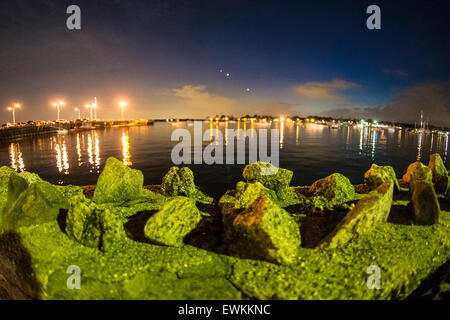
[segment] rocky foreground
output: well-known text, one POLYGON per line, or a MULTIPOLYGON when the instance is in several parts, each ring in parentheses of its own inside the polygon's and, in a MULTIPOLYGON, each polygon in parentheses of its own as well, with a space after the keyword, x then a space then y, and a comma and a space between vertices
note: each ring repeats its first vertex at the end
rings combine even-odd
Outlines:
POLYGON ((402 179, 398 180, 392 167, 373 165, 364 175, 364 184, 355 186, 342 174, 336 173, 316 181, 312 186, 290 187, 293 171, 259 162, 245 166, 242 181, 237 182, 235 189, 227 191, 220 199, 213 199, 195 185, 193 172, 188 168, 172 167, 159 185, 143 187, 143 173, 127 167, 115 158, 109 158, 95 187, 54 186, 33 173, 19 173, 7 167, 0 168, 0 298, 5 299, 338 299, 379 299, 406 298, 431 274, 450 259, 450 198, 449 175, 439 154, 431 155, 428 166, 418 162, 411 164, 402 179), (368 289, 368 266, 379 266, 381 273, 381 288, 368 289), (81 289, 68 289, 69 266, 77 266, 81 271, 81 289))

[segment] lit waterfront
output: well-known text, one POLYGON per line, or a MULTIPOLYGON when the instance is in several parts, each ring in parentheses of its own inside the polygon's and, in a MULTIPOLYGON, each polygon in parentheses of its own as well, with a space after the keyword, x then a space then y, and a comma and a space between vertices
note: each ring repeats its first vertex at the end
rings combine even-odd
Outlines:
MULTIPOLYGON (((417 134, 402 130, 353 126, 334 129, 314 124, 297 124, 291 121, 284 121, 269 123, 253 121, 214 121, 203 121, 203 130, 213 129, 210 137, 211 141, 220 132, 224 138, 225 146, 230 142, 226 129, 238 128, 251 131, 250 136, 254 134, 259 137, 259 129, 274 128, 280 129, 280 166, 295 171, 293 185, 309 185, 318 178, 336 172, 340 172, 349 177, 353 183, 360 183, 364 172, 369 168, 372 163, 393 165, 400 178, 410 163, 418 160, 428 163, 429 153, 440 153, 448 168, 449 164, 449 136, 423 133, 417 134)), ((38 173, 45 179, 54 183, 79 185, 94 184, 108 157, 113 156, 122 160, 124 164, 144 171, 147 184, 158 184, 166 171, 173 165, 171 161, 171 151, 176 142, 171 142, 171 134, 177 128, 185 128, 193 132, 193 122, 177 122, 175 123, 157 123, 153 126, 148 126, 72 132, 68 134, 43 137, 0 145, 0 164, 10 166, 19 172, 25 170, 38 173)), ((199 185, 209 189, 213 195, 219 195, 234 186, 235 181, 240 179, 244 165, 204 165, 189 165, 194 171, 199 185)), ((204 147, 210 142, 204 141, 204 147)))

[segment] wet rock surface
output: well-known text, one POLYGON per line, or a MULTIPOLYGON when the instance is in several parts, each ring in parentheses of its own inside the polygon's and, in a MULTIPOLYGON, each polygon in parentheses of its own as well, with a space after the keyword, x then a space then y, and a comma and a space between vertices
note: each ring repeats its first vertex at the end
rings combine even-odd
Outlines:
MULTIPOLYGON (((54 187, 68 205, 58 208, 58 214, 50 220, 18 228, 19 243, 23 250, 9 256, 29 254, 28 264, 4 256, 2 244, 8 248, 10 241, 0 237, 0 296, 9 299, 25 298, 64 299, 212 299, 359 299, 405 298, 428 275, 448 260, 450 248, 450 219, 445 196, 438 196, 444 212, 432 226, 417 226, 413 208, 414 188, 418 191, 422 183, 430 185, 429 168, 419 170, 407 184, 413 190, 403 189, 394 195, 395 181, 389 178, 374 190, 365 183, 355 188, 342 175, 334 174, 314 186, 290 187, 291 174, 278 168, 272 177, 257 176, 257 169, 275 170, 270 164, 257 163, 244 170, 246 181, 237 182, 235 190, 229 190, 216 202, 199 202, 192 171, 177 168, 170 171, 165 185, 139 187, 139 194, 119 201, 103 203, 92 201, 98 187, 54 187), (366 290, 364 272, 368 265, 381 266, 389 285, 384 290, 366 290), (68 261, 77 261, 83 271, 83 289, 68 292, 66 286, 68 261), (341 279, 348 279, 343 287, 341 279)), ((12 179, 14 187, 2 187, 12 196, 4 198, 3 204, 9 211, 30 188, 43 182, 36 174, 19 174, 12 179)), ((3 174, 10 176, 15 173, 3 168, 3 174)))
POLYGON ((394 169, 390 166, 379 166, 373 163, 371 167, 364 175, 364 183, 372 190, 376 188, 386 181, 392 180, 395 185, 395 190, 399 190, 400 188, 394 169))
POLYGON ((112 157, 107 159, 104 169, 100 175, 95 190, 93 200, 97 203, 118 203, 138 198, 141 193, 143 185, 144 177, 141 171, 129 168, 120 161, 112 157))
POLYGON ((393 196, 394 181, 386 181, 376 189, 363 197, 356 205, 343 219, 329 235, 321 242, 320 247, 323 248, 335 248, 346 243, 359 236, 370 233, 379 225, 386 222, 390 213, 393 196))
POLYGON ((309 190, 313 195, 318 196, 324 196, 326 200, 334 204, 341 204, 348 201, 355 199, 355 187, 351 184, 350 180, 341 174, 335 173, 327 177, 319 180, 313 183, 309 190))
POLYGON ((198 210, 194 200, 186 197, 176 197, 164 205, 162 209, 150 217, 146 223, 144 231, 146 237, 150 240, 160 244, 180 247, 184 245, 183 241, 184 237, 197 227, 198 224, 201 220, 202 215, 207 215, 198 210))
POLYGON ((298 249, 301 243, 300 230, 294 219, 284 210, 276 205, 272 200, 263 195, 253 201, 252 205, 245 210, 236 214, 231 224, 224 226, 231 229, 232 236, 227 245, 229 253, 244 258, 254 258, 279 263, 291 263, 295 262, 298 256, 298 249))
POLYGON ((432 172, 432 179, 434 186, 436 192, 440 194, 446 194, 449 187, 449 176, 448 172, 440 155, 438 154, 431 154, 428 166, 432 172))

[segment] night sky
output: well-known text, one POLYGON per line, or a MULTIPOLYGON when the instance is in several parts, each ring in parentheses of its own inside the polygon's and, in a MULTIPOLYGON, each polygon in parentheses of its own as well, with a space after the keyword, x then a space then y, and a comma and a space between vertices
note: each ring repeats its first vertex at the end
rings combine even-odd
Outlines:
POLYGON ((119 100, 124 99, 130 104, 125 114, 130 118, 201 117, 218 114, 241 116, 246 114, 297 115, 369 116, 387 120, 415 122, 421 109, 431 123, 450 126, 450 1, 322 1, 236 1, 90 0, 86 1, 2 0, 0 4, 0 123, 12 120, 5 107, 17 101, 23 104, 23 110, 17 112, 17 121, 56 119, 56 111, 50 105, 57 98, 68 102, 62 111, 61 118, 74 119, 77 115, 73 108, 82 107, 83 117, 89 115, 84 105, 97 97, 99 106, 98 117, 110 119, 120 117, 119 100), (71 31, 66 28, 66 8, 72 4, 80 5, 82 17, 81 31, 71 31), (367 30, 366 25, 366 7, 375 3, 381 7, 381 30, 367 30))

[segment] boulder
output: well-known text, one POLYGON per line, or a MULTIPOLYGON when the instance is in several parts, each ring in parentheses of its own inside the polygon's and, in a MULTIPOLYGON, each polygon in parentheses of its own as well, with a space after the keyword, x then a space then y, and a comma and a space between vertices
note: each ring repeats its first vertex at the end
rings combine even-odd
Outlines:
POLYGON ((28 184, 31 184, 37 182, 43 181, 39 176, 38 174, 29 172, 27 171, 22 171, 24 172, 20 172, 19 175, 26 180, 28 184))
POLYGON ((411 172, 410 181, 410 191, 411 197, 410 206, 412 207, 414 222, 421 225, 430 225, 438 222, 440 211, 440 207, 436 193, 432 181, 432 169, 423 165, 418 167, 413 171, 411 172))
POLYGON ((161 185, 161 189, 164 196, 174 197, 177 196, 184 196, 192 198, 200 202, 209 204, 213 202, 213 198, 206 195, 196 188, 194 181, 194 175, 191 169, 187 167, 178 168, 174 166, 170 168, 169 172, 163 177, 161 185))
POLYGON ((446 194, 449 187, 449 177, 448 172, 440 155, 436 153, 431 155, 428 166, 432 172, 432 178, 434 186, 436 192, 440 194, 446 194))
MULTIPOLYGON (((21 227, 41 224, 51 221, 56 221, 60 209, 69 209, 69 204, 66 197, 54 186, 47 182, 41 181, 29 185, 27 189, 20 193, 17 199, 14 203, 9 202, 8 206, 3 215, 3 225, 5 230, 13 231, 21 227)), ((23 182, 19 182, 22 186, 23 189, 23 182)), ((15 183, 19 183, 17 179, 15 183)))
POLYGON ((89 200, 82 195, 78 195, 70 199, 70 208, 67 215, 65 231, 68 237, 87 247, 97 248, 103 251, 108 250, 116 245, 120 245, 118 240, 127 238, 123 224, 113 212, 108 208, 100 206, 89 200))
POLYGON ((23 191, 25 191, 28 187, 27 182, 22 178, 14 171, 8 176, 5 177, 6 181, 1 181, 7 183, 6 189, 2 187, 2 193, 0 193, 0 234, 3 230, 3 211, 7 211, 15 202, 23 191))
POLYGON ((408 166, 407 171, 403 176, 403 178, 402 178, 404 182, 409 184, 411 180, 411 176, 414 171, 416 175, 417 174, 424 174, 429 175, 430 179, 431 182, 432 178, 432 174, 431 170, 426 170, 429 168, 422 163, 423 162, 417 161, 408 166))
POLYGON ((11 175, 18 175, 15 170, 12 169, 6 166, 2 166, 0 169, 0 217, 4 209, 7 204, 8 194, 8 188, 9 180, 11 175))
POLYGON ((355 199, 356 195, 354 187, 348 178, 343 175, 338 173, 334 173, 334 174, 319 180, 313 183, 309 190, 314 196, 322 196, 324 197, 333 204, 339 204, 355 199))
POLYGON ((389 166, 379 166, 375 164, 372 164, 371 168, 365 172, 364 177, 364 182, 371 190, 375 189, 386 181, 390 180, 394 181, 395 190, 401 190, 393 167, 389 166))
POLYGON ((410 204, 413 209, 413 215, 415 223, 421 225, 430 225, 438 223, 440 211, 440 207, 436 193, 432 184, 421 181, 413 184, 411 191, 411 200, 410 204))
POLYGON ((96 210, 96 204, 82 196, 76 196, 70 200, 70 208, 67 215, 65 231, 69 237, 87 247, 98 248, 100 243, 101 235, 101 228, 100 224, 99 211, 96 210))
POLYGON ((180 247, 184 245, 183 241, 184 237, 197 227, 202 218, 202 215, 206 215, 197 209, 195 200, 190 198, 178 196, 163 205, 162 209, 150 217, 146 223, 144 231, 146 237, 150 240, 163 245, 180 247))
POLYGON ((335 248, 343 245, 355 238, 361 235, 367 234, 371 232, 379 225, 387 221, 390 211, 393 199, 394 181, 390 180, 387 180, 377 188, 366 195, 357 202, 355 206, 342 220, 333 230, 329 235, 324 238, 318 247, 323 248, 335 248))
POLYGON ((143 188, 144 177, 141 171, 135 169, 131 169, 120 161, 110 156, 107 160, 104 168, 98 179, 93 198, 94 202, 99 203, 118 203, 139 198, 142 192, 143 188))
POLYGON ((293 172, 289 170, 275 167, 270 163, 258 162, 250 164, 245 167, 243 172, 243 176, 247 183, 252 183, 259 182, 265 187, 274 191, 276 194, 279 200, 284 200, 292 195, 292 191, 289 186, 293 176, 293 172))
POLYGON ((414 170, 409 171, 409 183, 410 193, 412 193, 412 187, 415 183, 419 182, 428 184, 432 185, 433 183, 433 177, 432 172, 430 168, 422 164, 418 165, 414 168, 414 170))
POLYGON ((231 226, 233 238, 228 240, 227 246, 230 254, 236 255, 242 258, 247 258, 258 259, 281 264, 293 263, 297 261, 299 248, 301 243, 300 229, 293 217, 290 216, 288 212, 278 206, 266 196, 262 195, 252 203, 252 205, 241 213, 237 214, 233 221, 231 226))
POLYGON ((262 195, 264 195, 273 201, 277 202, 277 197, 274 191, 269 189, 265 187, 259 182, 251 183, 246 183, 241 181, 236 184, 236 194, 235 209, 245 209, 249 207, 254 201, 262 195))

